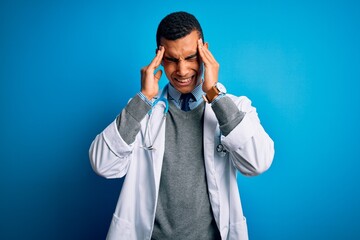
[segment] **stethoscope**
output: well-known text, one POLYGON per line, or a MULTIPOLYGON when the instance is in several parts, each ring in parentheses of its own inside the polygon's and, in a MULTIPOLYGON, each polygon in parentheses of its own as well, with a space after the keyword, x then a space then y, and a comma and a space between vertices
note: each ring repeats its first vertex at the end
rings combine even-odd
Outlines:
POLYGON ((221 139, 222 135, 220 131, 219 138, 219 143, 216 147, 216 150, 221 157, 225 157, 228 152, 225 148, 223 144, 222 145, 222 141, 221 139))
MULTIPOLYGON (((154 101, 152 105, 152 109, 148 112, 149 116, 146 124, 144 136, 144 142, 142 147, 146 150, 152 151, 155 150, 154 145, 159 135, 161 129, 166 120, 167 115, 169 110, 169 103, 167 98, 165 98, 165 93, 169 92, 168 91, 168 86, 167 84, 164 88, 160 97, 154 101), (165 105, 163 113, 163 116, 161 120, 161 123, 157 131, 155 136, 151 142, 151 138, 149 135, 149 144, 148 146, 145 142, 149 133, 149 124, 152 112, 152 110, 159 102, 163 102, 165 105)), ((222 134, 220 132, 219 137, 219 143, 216 148, 216 151, 220 156, 225 157, 228 151, 227 151, 222 143, 221 138, 222 134)))
POLYGON ((168 85, 166 85, 163 90, 161 96, 153 102, 152 107, 152 108, 148 113, 149 116, 146 124, 144 138, 144 142, 142 148, 143 148, 150 151, 155 150, 154 145, 162 127, 166 119, 169 108, 168 98, 165 98, 165 93, 167 93, 168 89, 168 85), (160 101, 164 102, 165 106, 162 119, 159 128, 156 133, 155 137, 154 137, 153 141, 151 141, 151 137, 149 136, 149 145, 146 145, 145 140, 146 142, 147 136, 151 134, 149 134, 149 124, 152 112, 152 110, 160 101))

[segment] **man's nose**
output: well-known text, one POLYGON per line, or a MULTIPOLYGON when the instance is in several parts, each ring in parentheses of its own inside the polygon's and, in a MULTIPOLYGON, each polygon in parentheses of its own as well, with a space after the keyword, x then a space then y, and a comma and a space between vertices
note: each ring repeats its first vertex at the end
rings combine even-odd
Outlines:
POLYGON ((188 72, 188 70, 187 61, 185 60, 179 60, 177 64, 177 74, 180 76, 186 76, 188 72))

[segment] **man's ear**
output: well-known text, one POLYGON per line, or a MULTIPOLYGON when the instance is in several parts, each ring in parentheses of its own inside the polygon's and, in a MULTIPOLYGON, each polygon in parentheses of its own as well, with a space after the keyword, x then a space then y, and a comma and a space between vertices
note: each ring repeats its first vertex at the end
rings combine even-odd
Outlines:
POLYGON ((204 46, 207 50, 209 46, 208 42, 207 41, 206 43, 205 41, 204 46))

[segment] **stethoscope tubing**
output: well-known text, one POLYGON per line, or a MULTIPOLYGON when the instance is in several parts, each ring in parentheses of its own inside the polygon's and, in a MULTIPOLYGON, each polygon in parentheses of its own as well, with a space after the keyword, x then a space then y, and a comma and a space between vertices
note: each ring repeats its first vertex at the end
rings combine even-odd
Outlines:
POLYGON ((145 130, 145 134, 144 139, 146 139, 146 138, 149 133, 149 125, 150 119, 152 115, 152 110, 160 101, 164 102, 165 106, 164 108, 163 117, 160 124, 159 128, 153 140, 154 141, 151 141, 151 137, 149 135, 149 141, 150 145, 148 146, 147 147, 145 143, 143 147, 144 148, 148 150, 155 150, 154 145, 155 142, 159 135, 161 127, 162 127, 166 119, 167 114, 169 110, 169 103, 167 98, 165 98, 165 94, 168 90, 168 85, 166 85, 163 90, 161 96, 153 102, 152 107, 148 114, 149 114, 149 118, 148 118, 145 130))
MULTIPOLYGON (((153 102, 152 107, 148 114, 149 114, 149 118, 148 118, 145 130, 145 134, 144 139, 146 139, 146 138, 149 133, 149 125, 150 119, 152 116, 152 110, 158 103, 162 101, 165 105, 162 119, 158 130, 153 140, 154 141, 151 141, 151 137, 149 135, 149 141, 150 145, 148 146, 147 147, 145 143, 143 147, 143 148, 147 150, 155 150, 154 145, 159 135, 160 131, 161 128, 166 120, 167 115, 169 110, 169 103, 167 98, 165 98, 165 94, 167 93, 168 89, 168 85, 166 85, 163 90, 161 96, 153 102)), ((219 143, 216 148, 216 150, 221 156, 225 156, 227 152, 222 143, 221 142, 221 135, 220 133, 219 139, 219 143)))

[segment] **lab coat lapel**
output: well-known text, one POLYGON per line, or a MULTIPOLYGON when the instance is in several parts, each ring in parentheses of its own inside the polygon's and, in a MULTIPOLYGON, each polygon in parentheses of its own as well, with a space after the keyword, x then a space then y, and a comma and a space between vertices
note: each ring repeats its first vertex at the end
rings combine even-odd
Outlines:
POLYGON ((208 163, 213 162, 214 158, 214 151, 211 150, 215 149, 215 146, 214 137, 216 130, 217 125, 218 123, 215 115, 212 109, 210 104, 206 104, 205 107, 204 119, 203 134, 203 139, 205 159, 205 163, 208 163))
MULTIPOLYGON (((154 150, 151 151, 151 155, 152 159, 155 182, 156 192, 158 192, 159 188, 160 179, 163 160, 165 145, 165 134, 166 118, 163 122, 164 114, 164 110, 166 106, 164 102, 160 101, 154 106, 152 115, 151 126, 152 126, 150 130, 151 134, 151 138, 153 141, 155 137, 158 133, 158 136, 156 140, 153 144, 154 150)), ((165 97, 168 93, 164 93, 165 97)))
POLYGON ((204 152, 204 159, 208 186, 209 196, 214 216, 219 227, 220 225, 220 199, 219 192, 217 184, 215 166, 215 135, 218 122, 216 117, 212 109, 210 104, 206 104, 204 116, 203 136, 204 152))

